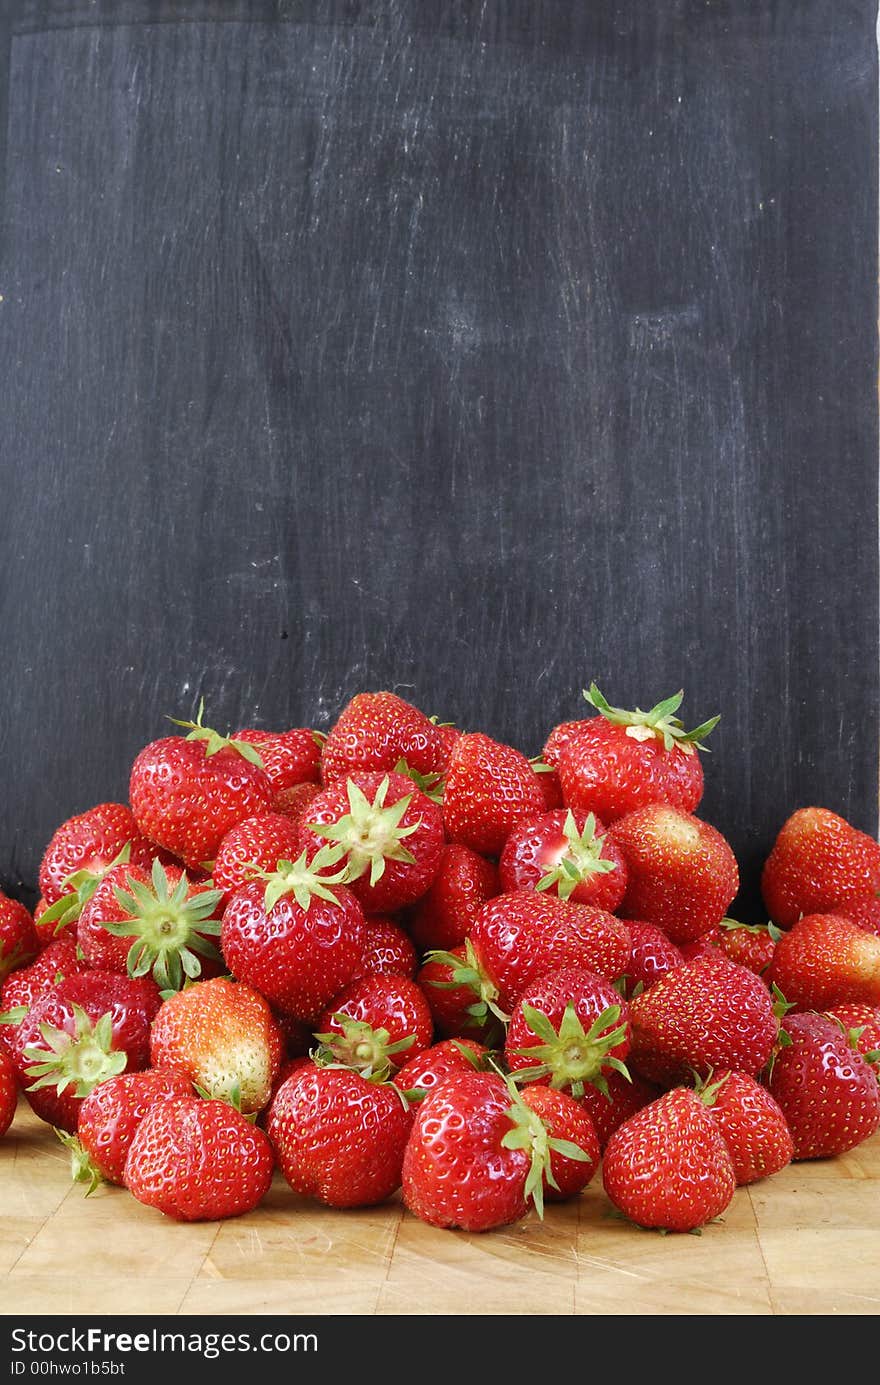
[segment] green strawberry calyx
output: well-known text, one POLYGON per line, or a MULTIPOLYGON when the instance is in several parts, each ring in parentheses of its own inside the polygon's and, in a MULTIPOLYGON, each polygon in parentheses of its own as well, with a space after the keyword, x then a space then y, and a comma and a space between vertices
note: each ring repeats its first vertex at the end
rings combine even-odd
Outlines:
POLYGON ((76 921, 106 875, 115 866, 129 863, 131 842, 125 844, 115 858, 101 871, 92 871, 85 869, 74 872, 65 879, 66 892, 41 914, 39 921, 42 928, 55 923, 53 935, 58 936, 67 926, 76 921))
POLYGON ((371 803, 350 777, 345 783, 349 811, 331 824, 311 823, 306 824, 315 834, 341 847, 346 856, 349 881, 357 880, 369 871, 369 885, 374 887, 383 876, 388 860, 416 865, 416 858, 402 843, 422 826, 421 819, 405 827, 399 825, 412 801, 413 794, 405 795, 392 804, 384 806, 390 782, 386 774, 381 782, 371 803))
POLYGON ((84 1195, 88 1196, 95 1191, 101 1183, 108 1181, 94 1162, 90 1154, 84 1149, 79 1138, 56 1127, 52 1127, 56 1136, 70 1153, 71 1161, 71 1178, 74 1183, 88 1183, 84 1195))
POLYGON ((410 767, 405 758, 400 758, 394 766, 394 772, 405 776, 411 779, 422 793, 433 802, 442 805, 445 786, 445 779, 441 772, 422 773, 410 767))
POLYGON ((128 874, 126 878, 127 889, 115 885, 114 896, 129 917, 118 921, 103 920, 100 926, 113 936, 133 938, 127 957, 127 972, 133 979, 151 974, 161 989, 172 992, 180 990, 186 977, 195 981, 201 976, 202 966, 201 958, 220 960, 219 950, 205 935, 217 936, 220 932, 220 921, 212 917, 223 898, 222 892, 215 889, 202 890, 187 898, 190 885, 185 872, 172 891, 165 870, 158 858, 153 861, 150 886, 128 874))
POLYGON ((563 832, 567 845, 558 860, 537 883, 535 887, 538 891, 547 891, 556 887, 556 892, 561 899, 568 899, 577 887, 595 875, 608 873, 617 869, 616 862, 601 856, 605 837, 596 837, 596 820, 593 813, 588 814, 583 829, 579 832, 572 812, 569 808, 563 827, 563 832))
POLYGON ((342 849, 326 846, 319 849, 309 863, 307 849, 294 861, 280 858, 274 871, 267 872, 253 866, 252 878, 265 880, 264 905, 267 915, 285 895, 293 895, 295 902, 304 912, 308 911, 313 899, 319 898, 338 907, 340 901, 332 886, 346 883, 350 877, 346 863, 334 872, 332 868, 338 864, 344 853, 342 849))
POLYGON ((646 712, 638 708, 631 710, 614 707, 609 704, 593 681, 588 690, 583 690, 583 697, 609 722, 626 728, 626 734, 637 741, 646 741, 654 738, 662 740, 667 752, 676 747, 688 754, 692 754, 697 750, 707 751, 707 747, 702 742, 718 724, 721 716, 714 716, 691 731, 685 731, 681 720, 675 715, 683 700, 683 690, 663 700, 646 712))
POLYGON ((505 1025, 511 1017, 498 1005, 499 989, 484 969, 470 939, 466 938, 464 943, 465 955, 463 959, 451 952, 440 950, 429 951, 425 957, 425 963, 435 963, 450 969, 449 981, 427 980, 426 983, 438 989, 456 989, 462 987, 471 990, 475 997, 474 1002, 466 1007, 466 1012, 473 1020, 475 1025, 481 1026, 488 1023, 490 1014, 505 1025))
POLYGON ((614 1005, 606 1007, 586 1032, 572 1002, 568 1002, 557 1032, 548 1016, 527 1003, 522 1006, 523 1017, 534 1034, 543 1041, 540 1045, 512 1050, 517 1056, 535 1059, 535 1065, 516 1071, 515 1078, 519 1083, 547 1079, 550 1086, 559 1089, 569 1089, 574 1097, 583 1097, 586 1084, 596 1088, 606 1097, 610 1095, 603 1069, 612 1068, 630 1081, 630 1074, 624 1063, 609 1052, 626 1039, 628 1028, 627 1022, 621 1023, 621 1006, 614 1005))
POLYGON ((714 1106, 722 1089, 726 1083, 730 1074, 726 1073, 720 1078, 714 1081, 711 1070, 705 1076, 693 1070, 694 1091, 704 1105, 708 1107, 714 1106))
POLYGON ((204 697, 200 701, 196 720, 183 720, 171 717, 166 718, 174 724, 188 730, 185 740, 205 742, 205 758, 212 756, 225 749, 233 750, 257 768, 264 769, 264 761, 255 745, 232 737, 223 737, 217 730, 203 726, 204 704, 204 697))
POLYGON ((30 1064, 24 1071, 30 1079, 28 1090, 33 1091, 54 1086, 60 1097, 70 1086, 76 1098, 84 1098, 101 1082, 124 1071, 129 1060, 125 1050, 113 1048, 112 1015, 109 1011, 94 1023, 80 1006, 73 1005, 73 1032, 58 1029, 45 1022, 39 1028, 47 1047, 27 1046, 23 1054, 30 1064))
POLYGON ((374 1028, 365 1022, 354 1019, 343 1012, 335 1012, 332 1017, 341 1030, 314 1034, 319 1046, 312 1054, 313 1060, 320 1066, 343 1067, 356 1072, 365 1079, 378 1084, 387 1083, 400 1063, 391 1061, 399 1054, 405 1053, 415 1043, 415 1034, 391 1043, 389 1031, 384 1028, 374 1028))
POLYGON ((551 1136, 540 1116, 525 1103, 512 1078, 501 1073, 511 1095, 511 1105, 507 1113, 513 1128, 502 1137, 501 1144, 506 1149, 522 1149, 529 1157, 529 1168, 525 1185, 525 1200, 531 1200, 540 1219, 544 1214, 544 1181, 557 1190, 558 1184, 553 1174, 551 1162, 553 1152, 578 1161, 588 1162, 590 1156, 574 1142, 551 1136))

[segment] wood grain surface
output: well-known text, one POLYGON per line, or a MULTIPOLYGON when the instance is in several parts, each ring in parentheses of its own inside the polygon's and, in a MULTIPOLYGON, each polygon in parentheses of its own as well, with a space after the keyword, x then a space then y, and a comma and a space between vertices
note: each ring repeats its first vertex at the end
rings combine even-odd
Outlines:
POLYGON ((738 1191, 724 1218, 695 1235, 661 1236, 612 1218, 599 1180, 575 1201, 549 1208, 543 1225, 533 1215, 508 1229, 477 1235, 431 1229, 404 1211, 398 1200, 370 1209, 337 1213, 293 1194, 278 1174, 265 1203, 248 1216, 221 1223, 178 1224, 137 1203, 125 1190, 104 1186, 88 1199, 69 1180, 69 1157, 51 1133, 23 1105, 10 1132, 0 1143, 0 1314, 256 1314, 815 1315, 876 1315, 880 1308, 880 1135, 838 1160, 795 1164, 774 1178, 738 1191))

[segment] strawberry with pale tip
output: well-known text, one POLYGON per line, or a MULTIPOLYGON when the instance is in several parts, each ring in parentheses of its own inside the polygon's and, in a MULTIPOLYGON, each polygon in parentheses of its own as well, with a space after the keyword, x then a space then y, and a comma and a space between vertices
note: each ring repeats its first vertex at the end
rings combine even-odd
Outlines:
POLYGON ((841 816, 826 808, 811 806, 798 809, 783 823, 763 868, 761 882, 763 897, 770 916, 779 927, 789 929, 803 915, 847 912, 846 906, 873 899, 880 893, 880 844, 872 837, 855 828, 841 816))
POLYGON ((841 1003, 860 1003, 880 1006, 880 939, 860 928, 848 919, 835 914, 811 914, 800 919, 776 944, 769 977, 791 1003, 804 1010, 828 1009, 841 1003))

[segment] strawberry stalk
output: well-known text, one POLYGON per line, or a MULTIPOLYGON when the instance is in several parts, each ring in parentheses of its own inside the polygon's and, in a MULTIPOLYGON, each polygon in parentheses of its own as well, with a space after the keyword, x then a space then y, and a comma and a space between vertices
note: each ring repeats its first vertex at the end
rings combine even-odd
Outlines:
POLYGON ((617 869, 616 863, 601 856, 604 838, 597 838, 595 814, 588 814, 582 832, 578 831, 573 813, 569 809, 563 827, 563 833, 567 842, 566 850, 559 860, 537 883, 535 888, 539 891, 550 890, 555 884, 559 898, 564 900, 569 898, 578 885, 587 881, 596 874, 605 874, 617 869))
POLYGON ((341 1026, 341 1034, 334 1031, 315 1034, 319 1046, 312 1056, 318 1066, 345 1067, 357 1072, 365 1079, 377 1083, 389 1082, 393 1067, 392 1058, 410 1048, 415 1041, 415 1034, 392 1043, 388 1030, 381 1028, 375 1029, 366 1022, 355 1020, 343 1012, 333 1014, 333 1020, 341 1026))
POLYGON ((589 1155, 573 1142, 551 1136, 540 1116, 524 1103, 512 1078, 501 1073, 511 1095, 511 1105, 507 1113, 513 1128, 503 1136, 501 1143, 507 1149, 523 1149, 529 1156, 529 1169, 525 1186, 526 1199, 531 1200, 539 1216, 543 1221, 544 1209, 544 1181, 557 1190, 558 1184, 552 1172, 551 1157, 553 1152, 578 1161, 589 1162, 589 1155))
POLYGON ((606 1007, 586 1032, 573 1004, 566 1006, 558 1032, 546 1014, 525 1003, 522 1008, 523 1016, 529 1027, 543 1042, 534 1046, 514 1050, 515 1055, 536 1059, 535 1065, 515 1071, 515 1079, 521 1083, 547 1079, 551 1087, 569 1089, 574 1097, 582 1097, 587 1083, 611 1099, 603 1068, 611 1067, 630 1082, 630 1074, 624 1063, 609 1052, 626 1038, 627 1023, 620 1023, 621 1007, 616 1005, 606 1007))
POLYGON ((681 720, 675 715, 683 700, 683 690, 661 701, 647 712, 637 708, 629 710, 611 706, 593 681, 588 690, 583 691, 584 698, 591 705, 611 724, 625 727, 627 735, 636 740, 646 741, 653 738, 662 740, 666 751, 672 750, 676 746, 692 755, 695 749, 705 751, 706 747, 702 742, 718 724, 721 716, 714 716, 691 731, 685 731, 681 720))
POLYGON ((209 757, 224 749, 231 749, 260 769, 264 769, 264 761, 256 747, 250 743, 221 735, 216 730, 203 726, 204 698, 200 702, 196 720, 182 720, 171 717, 166 718, 174 724, 188 730, 185 740, 205 742, 205 756, 209 757))
POLYGON ((80 1006, 73 1005, 74 1031, 70 1033, 45 1023, 40 1024, 40 1030, 48 1049, 34 1046, 25 1047, 24 1055, 31 1063, 24 1071, 30 1079, 29 1091, 55 1086, 59 1096, 70 1086, 76 1098, 84 1098, 101 1082, 124 1071, 129 1060, 126 1051, 112 1048, 112 1015, 109 1011, 94 1023, 80 1006))
POLYGON ((203 935, 219 936, 221 926, 219 921, 210 917, 222 899, 222 892, 217 890, 202 891, 187 899, 189 884, 186 874, 182 875, 174 890, 170 892, 168 877, 160 861, 155 858, 152 868, 152 888, 127 875, 128 891, 116 886, 113 893, 121 907, 131 916, 126 920, 102 922, 102 927, 113 936, 133 938, 127 957, 128 974, 135 978, 151 974, 162 991, 181 990, 185 977, 194 980, 200 978, 202 966, 199 956, 217 961, 220 957, 219 949, 203 935))
POLYGON ((385 775, 371 803, 361 789, 349 778, 346 785, 349 812, 332 824, 308 823, 309 829, 328 841, 336 843, 346 857, 349 883, 369 873, 369 885, 374 887, 384 874, 386 862, 393 860, 415 865, 416 858, 402 843, 421 827, 421 819, 406 827, 399 826, 412 800, 412 794, 406 795, 387 807, 385 803, 390 781, 385 775))

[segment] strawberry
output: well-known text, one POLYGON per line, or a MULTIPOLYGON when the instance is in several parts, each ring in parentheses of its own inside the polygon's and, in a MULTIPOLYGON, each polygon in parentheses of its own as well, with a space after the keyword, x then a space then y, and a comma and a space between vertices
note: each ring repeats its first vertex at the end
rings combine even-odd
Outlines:
POLYGON ((350 983, 337 995, 317 1020, 321 1040, 332 1047, 334 1057, 360 1070, 375 1072, 379 1065, 372 1038, 376 1031, 386 1036, 381 1042, 385 1053, 395 1053, 395 1068, 430 1047, 433 1039, 433 1020, 427 1000, 417 983, 399 975, 375 973, 350 983), (345 1021, 355 1021, 353 1027, 345 1021))
POLYGON ((577 1098, 583 1095, 587 1083, 602 1090, 606 1072, 615 1071, 626 1077, 627 1071, 623 1063, 629 1050, 631 1037, 627 1005, 607 980, 588 971, 569 967, 551 971, 523 992, 513 1012, 505 1044, 505 1055, 509 1068, 519 1081, 536 1081, 567 1090, 577 1098))
POLYGON ((15 1010, 29 1010, 38 999, 66 976, 77 974, 87 970, 85 962, 78 957, 75 941, 68 937, 61 937, 43 949, 32 963, 9 974, 0 990, 0 1004, 4 1013, 15 1010))
POLYGON ((527 758, 517 750, 479 733, 467 733, 458 738, 449 760, 443 804, 443 817, 448 838, 484 855, 499 856, 512 830, 520 823, 544 812, 544 797, 536 776, 527 758))
POLYGON ((193 1095, 191 1083, 182 1073, 147 1069, 108 1078, 93 1089, 80 1105, 76 1136, 61 1136, 71 1153, 72 1175, 74 1182, 88 1182, 87 1194, 93 1191, 101 1180, 122 1185, 127 1154, 139 1123, 153 1106, 175 1097, 189 1097, 193 1095))
POLYGON ((44 948, 54 941, 62 930, 63 926, 59 927, 57 923, 51 920, 47 923, 42 921, 49 907, 45 899, 41 896, 34 907, 33 918, 34 929, 37 935, 40 948, 44 948))
POLYGON ((389 973, 413 980, 418 968, 418 957, 408 934, 393 920, 374 915, 365 919, 364 932, 364 945, 360 960, 351 978, 352 982, 376 973, 389 973))
POLYGON ((305 851, 296 862, 279 860, 277 870, 238 889, 222 914, 221 948, 230 972, 261 992, 271 1004, 293 1018, 309 1023, 352 978, 362 956, 365 935, 364 914, 355 896, 338 882, 344 872, 323 878, 317 873, 338 859, 332 851, 322 850, 313 859, 311 868, 307 866, 305 851))
POLYGON ((330 842, 347 865, 346 882, 366 912, 393 911, 412 903, 426 892, 436 874, 444 841, 442 816, 439 807, 418 790, 406 775, 360 773, 330 787, 313 800, 301 828, 300 847, 311 855, 320 847, 330 842))
POLYGON ((0 1049, 0 1137, 6 1134, 14 1118, 16 1110, 18 1097, 18 1083, 16 1070, 13 1062, 7 1053, 0 1049))
POLYGON ((467 1038, 494 1045, 501 1036, 500 1026, 509 1016, 498 1006, 498 988, 483 970, 470 941, 466 940, 465 944, 448 952, 431 952, 415 978, 428 1003, 436 1031, 447 1038, 467 1038))
POLYGON ((392 1080, 401 1091, 412 1093, 420 1091, 427 1095, 449 1077, 469 1071, 484 1071, 489 1051, 483 1045, 465 1038, 442 1040, 409 1059, 398 1069, 392 1080))
POLYGON ((490 898, 499 893, 500 885, 497 869, 494 864, 468 847, 454 842, 443 847, 436 873, 430 886, 413 908, 408 921, 410 934, 417 946, 423 950, 456 948, 463 943, 482 905, 490 898))
POLYGON ((33 962, 40 949, 40 943, 31 914, 24 905, 0 892, 0 984, 11 971, 33 962))
POLYGON ((870 896, 835 907, 834 912, 848 918, 865 931, 880 937, 880 897, 870 896))
POLYGON ((842 916, 828 913, 807 915, 799 920, 777 943, 769 975, 770 979, 793 1005, 805 1010, 826 1009, 845 1002, 880 1006, 880 939, 862 929, 842 916))
POLYGON ((740 887, 737 863, 728 842, 712 825, 666 804, 653 804, 617 820, 610 834, 622 850, 628 870, 628 885, 619 913, 661 927, 676 945, 691 941, 717 926, 740 887))
POLYGON ((641 1226, 679 1232, 693 1231, 725 1212, 735 1192, 736 1178, 729 1151, 710 1113, 694 1092, 681 1087, 671 1090, 630 1117, 612 1134, 603 1154, 603 1185, 614 1206, 631 1220, 641 1226))
POLYGON ((132 809, 140 832, 184 861, 189 868, 213 861, 222 839, 231 828, 247 818, 271 811, 274 803, 271 785, 256 749, 248 743, 224 737, 202 725, 203 703, 195 722, 174 722, 189 729, 188 735, 166 737, 150 743, 136 756, 131 773, 129 790, 132 809))
POLYGON ((294 1072, 276 1093, 267 1122, 267 1130, 280 1170, 293 1190, 333 1207, 344 1208, 375 1205, 389 1198, 400 1185, 402 1161, 414 1117, 401 1091, 386 1081, 370 1080, 344 1066, 322 1066, 310 1061, 294 1072))
POLYGON ((723 918, 717 928, 704 935, 698 942, 706 942, 720 949, 730 960, 751 970, 757 975, 765 975, 771 964, 780 931, 773 925, 747 925, 728 918, 723 918))
POLYGON ((646 990, 673 968, 681 964, 684 959, 682 953, 661 928, 635 920, 628 920, 628 926, 631 942, 631 955, 626 967, 624 994, 630 998, 637 990, 646 990))
POLYGON ((880 1088, 870 1064, 850 1043, 849 1037, 838 1023, 824 1015, 805 1013, 786 1016, 785 1029, 788 1043, 778 1049, 766 1080, 768 1089, 780 1107, 793 1137, 795 1160, 833 1157, 852 1149, 875 1133, 880 1125, 880 1088))
POLYGON ((710 1081, 698 1083, 697 1094, 713 1120, 726 1145, 731 1158, 738 1186, 754 1182, 778 1172, 792 1161, 794 1149, 792 1137, 781 1110, 769 1092, 754 1079, 746 1074, 727 1070, 714 1074, 710 1081))
POLYGON ((604 1074, 603 1090, 587 1083, 580 1101, 592 1120, 600 1145, 603 1151, 614 1131, 640 1109, 656 1099, 661 1094, 659 1089, 632 1072, 628 1078, 613 1070, 607 1070, 604 1074))
POLYGON ((126 1157, 123 1182, 137 1200, 178 1221, 217 1220, 248 1213, 258 1205, 271 1185, 274 1163, 271 1146, 264 1132, 226 1102, 188 1097, 173 1097, 153 1105, 139 1122, 126 1157))
POLYGON ((843 1004, 835 1006, 826 1012, 828 1016, 841 1026, 847 1035, 851 1045, 869 1061, 880 1079, 880 1008, 862 1004, 843 1004))
POLYGON ((216 912, 221 900, 221 892, 190 885, 186 875, 174 866, 163 867, 157 858, 150 871, 122 864, 109 868, 77 921, 77 943, 89 966, 140 976, 151 974, 159 987, 179 991, 185 978, 196 979, 217 970, 221 955, 211 939, 219 935, 220 923, 216 912))
POLYGON ((509 1080, 494 1073, 472 1071, 450 1076, 430 1093, 419 1106, 404 1156, 402 1181, 405 1206, 422 1220, 437 1227, 456 1227, 476 1233, 522 1219, 531 1201, 542 1216, 544 1187, 556 1183, 553 1155, 562 1155, 566 1162, 554 1164, 568 1184, 571 1160, 595 1168, 595 1135, 569 1107, 552 1097, 548 1104, 555 1130, 563 1129, 562 1137, 551 1131, 509 1080))
POLYGON ((703 773, 698 752, 706 747, 700 742, 717 726, 718 716, 686 733, 676 713, 684 697, 681 692, 660 702, 648 712, 632 711, 611 707, 593 683, 583 697, 601 714, 582 722, 580 730, 558 728, 550 753, 557 761, 565 805, 594 813, 607 824, 654 803, 666 803, 689 814, 699 805, 703 790, 703 773))
POLYGON ((409 768, 422 775, 441 773, 445 768, 449 753, 445 733, 419 710, 393 693, 383 691, 376 693, 360 693, 351 699, 328 734, 321 753, 321 776, 326 786, 362 773, 386 773, 394 770, 402 758, 409 768))
POLYGON ((151 1022, 160 1004, 156 985, 146 977, 135 980, 112 973, 94 970, 69 976, 44 992, 5 1040, 29 1105, 40 1118, 67 1131, 75 1131, 81 1102, 102 1080, 127 1070, 136 1071, 148 1065, 151 1022))
POLYGON ((627 870, 620 848, 591 813, 561 809, 521 823, 509 836, 499 862, 501 888, 508 892, 530 889, 549 892, 566 899, 614 912, 626 893, 627 870))
POLYGON ((276 795, 303 783, 319 781, 320 765, 324 736, 309 729, 296 728, 282 732, 269 732, 251 728, 246 728, 235 732, 232 739, 254 746, 260 757, 265 772, 276 795))
POLYGON ((733 963, 721 954, 706 953, 669 971, 649 989, 629 1001, 632 1026, 631 1065, 645 1078, 665 1085, 689 1078, 694 1071, 705 1077, 711 1070, 729 1069, 757 1075, 769 1058, 778 1034, 779 1023, 769 991, 752 972, 733 963))
POLYGON ((274 871, 280 859, 295 859, 300 852, 296 850, 300 835, 298 828, 287 816, 277 813, 268 813, 239 822, 226 833, 219 845, 214 862, 212 878, 217 889, 223 892, 223 907, 228 903, 234 891, 254 877, 254 867, 265 872, 274 871))
POLYGON ((164 1001, 153 1023, 150 1046, 151 1065, 155 1068, 173 1068, 183 1073, 209 1097, 233 1101, 245 1114, 256 1112, 268 1103, 274 1078, 280 1065, 283 1049, 282 1036, 265 999, 248 985, 229 981, 221 977, 195 983, 164 1001))
POLYGON ((40 892, 49 907, 71 892, 68 882, 71 876, 83 872, 98 876, 128 847, 127 859, 131 864, 149 868, 157 849, 141 832, 130 809, 123 804, 101 803, 86 812, 66 820, 55 832, 44 852, 39 871, 40 892))
POLYGON ((543 812, 548 813, 563 808, 564 804, 558 772, 555 768, 545 763, 540 757, 530 760, 542 796, 543 812))
POLYGON ((599 1165, 601 1152, 595 1127, 583 1105, 564 1092, 538 1083, 532 1083, 520 1093, 522 1103, 539 1118, 546 1132, 549 1156, 548 1164, 543 1173, 543 1198, 549 1201, 563 1201, 580 1193, 592 1179, 599 1165), (578 1151, 576 1158, 565 1152, 566 1145, 578 1151))
POLYGON ((783 825, 763 868, 761 886, 765 904, 772 919, 781 928, 790 928, 801 915, 846 912, 843 906, 869 899, 880 892, 880 846, 876 840, 851 826, 845 819, 824 807, 805 807, 794 812, 783 825))
POLYGON ((273 812, 285 816, 295 827, 299 827, 307 818, 310 805, 323 791, 323 785, 316 783, 302 783, 276 793, 273 812))
POLYGON ((574 720, 558 724, 552 730, 546 741, 539 758, 540 762, 547 765, 558 774, 559 763, 563 753, 570 743, 592 725, 593 718, 574 720))

